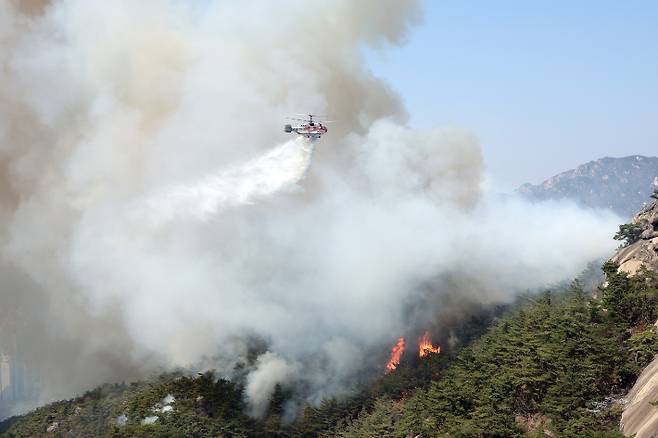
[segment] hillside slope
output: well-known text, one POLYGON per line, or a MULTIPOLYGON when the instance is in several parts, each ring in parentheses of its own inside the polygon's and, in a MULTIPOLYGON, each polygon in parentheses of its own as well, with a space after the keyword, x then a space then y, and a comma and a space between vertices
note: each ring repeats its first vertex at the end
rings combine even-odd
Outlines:
POLYGON ((283 421, 283 409, 291 397, 285 388, 279 388, 272 397, 265 420, 254 420, 245 414, 243 387, 238 383, 218 380, 210 374, 195 377, 165 376, 154 381, 131 384, 105 385, 76 399, 49 404, 22 417, 0 424, 0 435, 12 437, 84 436, 89 437, 216 437, 345 437, 406 436, 412 431, 425 437, 455 436, 468 437, 499 436, 619 436, 620 399, 658 350, 658 338, 649 321, 655 320, 658 285, 656 278, 631 277, 609 265, 606 269, 609 284, 600 300, 591 301, 577 283, 568 291, 534 297, 522 297, 518 306, 492 326, 490 320, 468 322, 490 329, 470 346, 451 352, 448 344, 446 350, 406 363, 347 399, 327 399, 318 407, 309 407, 290 425, 283 421))
POLYGON ((577 281, 568 289, 521 297, 496 317, 464 317, 461 330, 475 336, 456 336, 465 343, 454 347, 447 341, 439 352, 405 362, 391 372, 372 381, 348 398, 324 400, 318 407, 306 407, 292 423, 284 421, 284 408, 291 400, 290 388, 280 387, 274 392, 265 418, 259 421, 245 415, 243 381, 231 382, 209 375, 195 376, 170 375, 148 382, 102 386, 76 399, 54 403, 0 425, 0 435, 12 437, 65 436, 120 436, 334 437, 414 436, 420 432, 423 437, 458 436, 462 437, 507 436, 620 437, 619 426, 626 435, 638 432, 638 438, 658 433, 656 409, 651 403, 658 400, 658 334, 652 323, 658 318, 658 274, 640 267, 656 267, 655 244, 657 237, 658 201, 635 215, 629 242, 604 267, 607 283, 597 298, 591 298, 577 281))
POLYGON ((635 155, 621 158, 613 158, 607 157, 586 163, 574 169, 558 174, 537 185, 524 184, 516 191, 528 199, 536 201, 570 199, 585 207, 598 208, 607 208, 624 217, 629 217, 645 205, 649 196, 658 185, 658 157, 649 157, 635 155))
POLYGON ((236 437, 259 436, 265 429, 244 413, 242 388, 237 384, 221 379, 216 379, 211 372, 199 376, 165 375, 148 382, 138 382, 130 384, 107 384, 90 391, 78 398, 54 403, 37 409, 26 416, 14 418, 0 424, 0 435, 11 437, 69 436, 90 437, 142 437, 163 436, 212 437, 219 436, 236 437))
POLYGON ((69 436, 156 437, 190 436, 195 437, 403 437, 420 433, 426 438, 448 436, 473 437, 495 436, 506 437, 537 436, 543 432, 552 436, 618 436, 619 408, 615 395, 624 393, 653 355, 656 336, 649 331, 651 346, 648 356, 643 348, 644 334, 629 338, 625 335, 629 327, 622 312, 613 312, 616 320, 610 320, 598 305, 591 307, 587 296, 576 283, 569 291, 521 299, 522 304, 492 326, 490 321, 482 321, 490 329, 469 347, 451 352, 449 344, 439 353, 432 353, 419 360, 406 362, 347 399, 323 401, 320 406, 307 408, 291 425, 282 421, 282 408, 288 400, 285 388, 274 392, 266 418, 260 422, 244 415, 241 385, 215 379, 210 375, 192 378, 167 376, 156 381, 125 385, 105 385, 77 399, 48 405, 5 425, 7 437, 69 436), (630 350, 642 352, 628 355, 630 350))

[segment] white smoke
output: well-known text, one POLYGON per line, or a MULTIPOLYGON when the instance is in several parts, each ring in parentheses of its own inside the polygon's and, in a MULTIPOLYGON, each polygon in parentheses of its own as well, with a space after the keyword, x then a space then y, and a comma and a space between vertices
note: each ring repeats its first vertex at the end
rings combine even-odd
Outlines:
POLYGON ((258 358, 255 370, 250 375, 245 389, 246 395, 250 408, 250 413, 255 416, 261 416, 267 410, 270 398, 275 389, 276 384, 288 384, 300 370, 298 366, 292 366, 284 360, 272 353, 268 352, 263 354, 258 358))
POLYGON ((33 363, 48 363, 41 371, 48 396, 61 397, 103 381, 133 377, 162 367, 213 367, 229 377, 237 363, 248 363, 249 345, 257 339, 267 346, 247 376, 247 395, 253 415, 262 415, 275 383, 303 382, 301 397, 310 402, 344 391, 360 373, 379 369, 377 352, 418 321, 410 321, 404 305, 424 297, 427 287, 447 274, 466 277, 471 284, 458 292, 483 300, 505 299, 520 290, 543 286, 575 276, 592 260, 615 248, 610 237, 619 220, 608 213, 585 211, 568 204, 531 204, 481 193, 482 166, 479 145, 471 135, 451 128, 420 132, 404 127, 404 112, 394 93, 361 64, 360 47, 400 43, 419 15, 416 1, 198 1, 161 0, 97 2, 58 0, 32 16, 5 2, 0 5, 0 201, 3 253, 7 267, 30 277, 5 283, 6 302, 24 308, 27 326, 23 346, 33 363), (282 130, 284 116, 308 108, 340 119, 312 151, 311 144, 286 138, 282 130))

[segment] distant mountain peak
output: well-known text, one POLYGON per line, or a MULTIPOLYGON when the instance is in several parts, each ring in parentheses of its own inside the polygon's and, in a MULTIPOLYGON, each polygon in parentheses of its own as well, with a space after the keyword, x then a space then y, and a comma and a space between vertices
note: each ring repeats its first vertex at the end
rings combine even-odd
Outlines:
POLYGON ((609 209, 624 217, 629 217, 649 202, 651 193, 658 187, 658 157, 650 157, 639 155, 632 155, 623 158, 605 157, 580 165, 574 169, 563 172, 548 179, 537 185, 526 183, 518 188, 517 192, 529 199, 537 201, 569 199, 584 207, 609 209))

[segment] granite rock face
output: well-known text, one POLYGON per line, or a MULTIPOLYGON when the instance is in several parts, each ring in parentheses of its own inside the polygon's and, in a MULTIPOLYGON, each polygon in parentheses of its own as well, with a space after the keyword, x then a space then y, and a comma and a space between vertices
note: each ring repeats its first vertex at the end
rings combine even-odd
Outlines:
POLYGON ((622 248, 612 257, 611 261, 615 263, 621 271, 627 272, 632 275, 636 273, 642 266, 658 271, 658 200, 644 208, 631 219, 631 223, 642 226, 643 230, 638 241, 628 246, 622 248))
POLYGON ((635 438, 648 438, 658 436, 658 408, 650 404, 658 399, 658 360, 654 359, 643 371, 633 387, 626 397, 626 404, 622 416, 620 427, 621 431, 627 436, 631 436, 635 434, 635 438))

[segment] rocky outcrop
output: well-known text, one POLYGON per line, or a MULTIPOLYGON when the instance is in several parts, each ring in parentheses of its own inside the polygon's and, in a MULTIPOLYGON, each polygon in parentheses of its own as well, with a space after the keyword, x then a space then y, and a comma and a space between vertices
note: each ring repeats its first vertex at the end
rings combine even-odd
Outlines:
MULTIPOLYGON (((628 436, 635 434, 636 438, 658 437, 658 408, 651 403, 658 401, 658 356, 643 370, 627 397, 620 425, 623 433, 628 436)), ((634 274, 642 267, 658 271, 658 201, 643 209, 633 217, 632 223, 643 226, 643 230, 638 241, 621 249, 611 260, 623 271, 634 274)))
POLYGON ((642 226, 643 230, 638 241, 619 250, 611 260, 618 266, 621 271, 627 272, 632 275, 639 269, 644 266, 650 269, 658 270, 658 201, 645 207, 633 217, 631 223, 642 226))
POLYGON ((654 359, 643 371, 626 398, 626 402, 622 416, 621 423, 621 431, 627 436, 632 436, 634 433, 636 438, 646 438, 658 436, 658 408, 650 404, 658 399, 658 359, 654 359))
POLYGON ((653 190, 658 188, 658 157, 649 157, 635 155, 621 158, 612 158, 608 157, 589 162, 578 167, 555 176, 537 185, 525 184, 516 191, 528 199, 537 201, 569 199, 584 207, 609 209, 627 219, 645 204, 653 190))

